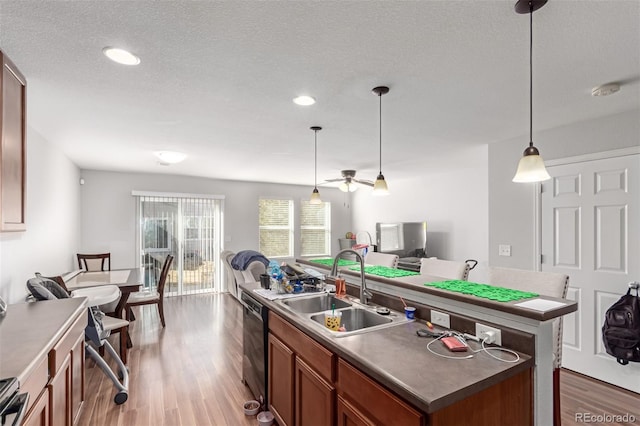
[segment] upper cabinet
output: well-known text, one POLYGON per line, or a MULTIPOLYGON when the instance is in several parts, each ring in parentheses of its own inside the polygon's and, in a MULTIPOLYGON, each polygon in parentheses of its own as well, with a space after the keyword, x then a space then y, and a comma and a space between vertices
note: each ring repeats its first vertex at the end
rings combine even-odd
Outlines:
POLYGON ((0 158, 0 231, 26 231, 26 85, 26 79, 8 57, 0 50, 0 57, 2 64, 2 72, 0 76, 0 87, 1 91, 0 104, 0 127, 1 135, 0 158))

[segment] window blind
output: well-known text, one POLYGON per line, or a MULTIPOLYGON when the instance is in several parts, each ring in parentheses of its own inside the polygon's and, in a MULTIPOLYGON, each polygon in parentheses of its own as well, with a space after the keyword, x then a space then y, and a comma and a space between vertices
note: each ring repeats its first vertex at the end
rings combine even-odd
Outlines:
POLYGON ((320 204, 312 204, 306 200, 302 200, 301 203, 300 233, 301 237, 301 256, 323 256, 330 255, 331 221, 331 205, 328 201, 320 204))
POLYGON ((259 198, 259 251, 269 258, 286 257, 293 257, 293 238, 294 234, 293 223, 293 201, 286 199, 275 199, 259 198))

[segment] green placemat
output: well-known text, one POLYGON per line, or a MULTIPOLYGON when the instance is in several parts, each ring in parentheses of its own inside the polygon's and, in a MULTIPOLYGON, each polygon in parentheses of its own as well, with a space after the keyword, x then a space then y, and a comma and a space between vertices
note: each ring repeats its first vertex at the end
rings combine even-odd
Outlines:
POLYGON ((528 292, 484 284, 455 280, 435 282, 423 284, 426 286, 430 286, 454 292, 473 295, 479 297, 501 302, 506 302, 519 300, 539 296, 536 293, 528 292))
MULTIPOLYGON (((332 266, 335 259, 331 258, 321 258, 319 259, 311 259, 310 262, 312 262, 320 264, 327 266, 332 266)), ((338 266, 346 266, 353 265, 357 264, 357 262, 349 260, 341 259, 339 259, 338 264, 338 266)))
MULTIPOLYGON (((419 275, 419 273, 417 272, 398 269, 382 266, 373 265, 371 266, 365 266, 365 273, 368 274, 380 276, 387 278, 395 278, 408 276, 419 275)), ((349 270, 360 271, 360 267, 358 266, 356 267, 350 267, 349 270)))

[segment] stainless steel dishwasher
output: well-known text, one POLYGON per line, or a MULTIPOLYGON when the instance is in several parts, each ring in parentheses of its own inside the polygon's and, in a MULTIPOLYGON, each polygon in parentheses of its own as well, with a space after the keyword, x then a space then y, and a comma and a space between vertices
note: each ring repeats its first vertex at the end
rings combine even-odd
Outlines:
POLYGON ((243 319, 243 381, 249 388, 253 394, 256 400, 260 401, 266 407, 268 407, 267 380, 267 366, 268 348, 267 344, 268 336, 268 309, 248 293, 242 290, 240 300, 244 306, 243 319))

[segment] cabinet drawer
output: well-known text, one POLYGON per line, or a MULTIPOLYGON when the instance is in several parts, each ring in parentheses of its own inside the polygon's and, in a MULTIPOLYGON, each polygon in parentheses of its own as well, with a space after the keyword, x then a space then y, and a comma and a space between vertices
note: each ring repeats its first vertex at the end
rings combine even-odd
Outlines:
POLYGON ((322 377, 330 383, 334 383, 334 354, 293 326, 288 322, 276 314, 270 311, 269 314, 269 330, 290 348, 309 365, 313 367, 317 372, 322 377))
POLYGON ((80 336, 84 336, 84 330, 87 324, 87 320, 86 311, 83 311, 60 340, 56 344, 49 353, 49 373, 51 377, 54 377, 58 372, 66 357, 71 351, 78 340, 80 336))
POLYGON ((28 411, 33 406, 47 384, 49 376, 48 375, 48 365, 46 356, 43 356, 39 361, 37 366, 24 382, 25 383, 20 383, 20 392, 28 392, 29 394, 28 411))
POLYGON ((338 359, 338 393, 346 400, 352 403, 361 411, 368 414, 377 424, 395 424, 409 426, 421 426, 423 420, 421 414, 384 388, 342 359, 338 359))

